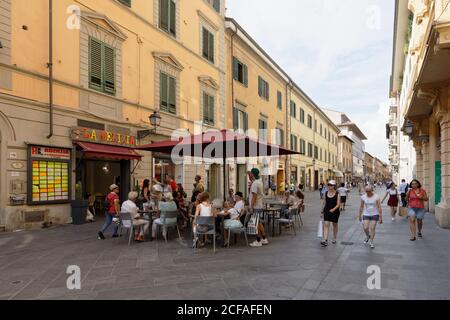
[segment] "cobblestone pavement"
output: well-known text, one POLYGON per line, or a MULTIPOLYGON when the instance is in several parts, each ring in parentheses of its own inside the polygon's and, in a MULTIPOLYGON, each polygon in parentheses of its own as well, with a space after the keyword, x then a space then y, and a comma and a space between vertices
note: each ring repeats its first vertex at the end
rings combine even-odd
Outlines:
POLYGON ((410 243, 407 221, 402 219, 392 222, 385 206, 385 223, 377 228, 376 248, 372 250, 363 245, 363 231, 356 219, 358 196, 351 193, 348 210, 341 215, 339 243, 326 248, 321 248, 317 234, 320 201, 317 193, 309 193, 306 199, 308 204, 304 219, 305 225, 295 236, 289 232, 271 239, 270 245, 260 248, 246 248, 242 241, 228 250, 220 248, 215 255, 209 246, 194 254, 191 248, 171 238, 167 244, 162 241, 137 244, 127 247, 123 238, 121 244, 109 238, 104 241, 96 241, 96 234, 101 222, 79 226, 66 226, 43 230, 0 234, 0 299, 249 299, 253 300, 284 299, 449 299, 450 231, 437 228, 432 215, 428 214, 425 221, 424 239, 414 243, 410 243), (81 269, 81 290, 69 291, 66 285, 68 265, 78 265, 81 269), (375 264, 381 268, 381 290, 369 290, 366 285, 368 277, 367 267, 375 264), (354 245, 346 245, 341 242, 350 242, 354 245))

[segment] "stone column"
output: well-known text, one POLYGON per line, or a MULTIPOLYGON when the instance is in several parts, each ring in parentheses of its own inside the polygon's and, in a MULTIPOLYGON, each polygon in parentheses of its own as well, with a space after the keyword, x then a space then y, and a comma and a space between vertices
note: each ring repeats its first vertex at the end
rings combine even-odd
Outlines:
MULTIPOLYGON (((448 108, 445 108, 442 112, 442 117, 440 117, 441 135, 441 150, 442 172, 442 194, 441 201, 436 207, 436 221, 440 227, 450 229, 450 116, 448 108)), ((449 97, 447 98, 447 103, 449 97)))
POLYGON ((434 117, 430 117, 429 122, 429 172, 430 170, 429 179, 429 189, 426 189, 428 193, 429 197, 428 203, 430 212, 435 212, 436 194, 437 194, 436 185, 436 179, 435 175, 436 171, 436 162, 439 158, 437 147, 438 141, 438 119, 434 117))

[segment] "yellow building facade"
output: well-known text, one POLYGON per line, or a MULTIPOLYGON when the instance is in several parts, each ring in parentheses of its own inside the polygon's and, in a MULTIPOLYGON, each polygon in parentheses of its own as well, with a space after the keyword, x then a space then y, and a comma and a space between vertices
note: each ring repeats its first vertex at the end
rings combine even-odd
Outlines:
POLYGON ((218 193, 223 182, 216 167, 196 165, 173 165, 167 156, 133 151, 133 146, 171 137, 174 129, 183 129, 193 133, 200 132, 208 128, 225 128, 229 116, 225 107, 226 72, 224 19, 225 2, 201 0, 180 1, 168 0, 138 0, 124 1, 68 0, 48 1, 2 0, 1 12, 2 20, 0 59, 0 165, 1 169, 0 194, 0 225, 6 230, 38 227, 44 222, 62 224, 70 221, 71 200, 91 196, 92 206, 99 206, 111 183, 120 183, 122 200, 143 178, 163 178, 165 173, 173 175, 177 181, 186 185, 189 194, 195 173, 202 173, 210 188, 218 193), (150 129, 149 116, 155 111, 159 111, 162 119, 156 134, 146 137, 145 130, 150 129))

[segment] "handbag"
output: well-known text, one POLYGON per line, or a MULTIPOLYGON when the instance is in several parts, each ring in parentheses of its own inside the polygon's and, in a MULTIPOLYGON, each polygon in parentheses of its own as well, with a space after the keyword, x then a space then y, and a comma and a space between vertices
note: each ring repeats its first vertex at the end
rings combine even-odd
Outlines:
POLYGON ((323 236, 323 220, 320 220, 318 226, 317 236, 318 238, 322 238, 323 236))
POLYGON ((247 234, 250 235, 258 235, 259 216, 259 214, 252 214, 247 226, 247 234))
POLYGON ((404 218, 408 216, 408 208, 404 207, 400 207, 399 216, 404 218))

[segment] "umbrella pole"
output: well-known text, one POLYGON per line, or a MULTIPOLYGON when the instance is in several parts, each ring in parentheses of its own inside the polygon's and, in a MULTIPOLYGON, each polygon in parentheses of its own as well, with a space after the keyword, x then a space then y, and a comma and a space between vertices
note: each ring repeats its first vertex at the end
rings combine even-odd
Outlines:
POLYGON ((224 194, 223 199, 224 197, 224 204, 225 206, 226 198, 226 159, 224 156, 223 161, 223 189, 224 193, 222 194, 224 194))

